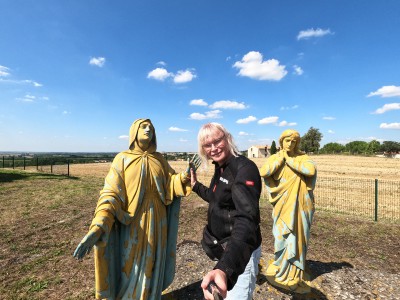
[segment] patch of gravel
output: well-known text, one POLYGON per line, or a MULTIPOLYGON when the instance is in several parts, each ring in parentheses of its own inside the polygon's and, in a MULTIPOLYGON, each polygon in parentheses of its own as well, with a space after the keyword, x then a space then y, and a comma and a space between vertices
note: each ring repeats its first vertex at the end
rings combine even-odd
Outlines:
MULTIPOLYGON (((252 298, 255 300, 276 300, 299 299, 333 299, 337 300, 348 299, 400 299, 400 275, 381 272, 378 270, 369 270, 359 269, 354 267, 348 263, 332 263, 308 260, 308 265, 313 276, 312 280, 313 288, 311 294, 299 295, 276 289, 269 284, 262 272, 266 268, 261 268, 256 288, 252 298)), ((177 245, 177 258, 175 279, 163 297, 164 300, 181 299, 203 300, 203 295, 200 286, 201 280, 206 273, 213 268, 215 262, 211 261, 205 254, 199 242, 190 240, 184 240, 177 245)), ((265 262, 272 257, 263 255, 261 265, 265 264, 265 262)))

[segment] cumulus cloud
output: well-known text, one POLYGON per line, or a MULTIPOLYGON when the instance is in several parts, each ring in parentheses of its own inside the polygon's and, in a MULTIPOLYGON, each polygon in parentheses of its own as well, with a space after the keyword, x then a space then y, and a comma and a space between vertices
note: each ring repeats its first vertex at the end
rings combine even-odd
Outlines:
POLYGON ((295 126, 298 124, 294 122, 280 121, 282 122, 279 122, 278 126, 282 127, 289 126, 295 126))
POLYGON ((321 37, 330 34, 334 34, 329 30, 331 29, 323 29, 319 28, 315 29, 312 28, 310 29, 300 31, 297 37, 297 40, 313 38, 314 37, 321 37))
POLYGON ((321 119, 326 120, 334 120, 337 118, 329 116, 326 116, 321 119))
POLYGON ((190 119, 197 120, 213 119, 217 118, 221 118, 222 116, 220 115, 221 111, 219 110, 215 110, 211 111, 205 112, 205 114, 199 113, 194 113, 190 114, 190 119))
POLYGON ((332 130, 328 130, 328 133, 333 134, 334 134, 336 133, 332 130))
POLYGON ((373 114, 382 114, 389 111, 394 110, 399 110, 400 108, 400 103, 389 103, 391 104, 386 104, 382 107, 376 110, 373 114))
POLYGON ((298 105, 295 105, 288 107, 289 106, 285 107, 281 107, 280 110, 291 110, 296 109, 300 106, 298 105))
POLYGON ((242 102, 240 103, 236 101, 226 100, 215 101, 212 105, 208 106, 213 109, 245 109, 247 108, 245 104, 242 102))
POLYGON ((6 77, 10 75, 9 70, 9 68, 0 65, 0 77, 6 77))
POLYGON ((99 67, 103 67, 106 61, 107 60, 103 57, 92 57, 89 62, 89 64, 95 66, 99 67))
POLYGON ((279 61, 275 59, 270 59, 263 62, 263 57, 261 53, 256 51, 252 51, 243 56, 242 60, 234 63, 233 67, 239 69, 239 73, 237 75, 259 80, 265 80, 278 81, 287 75, 287 72, 284 65, 280 65, 279 61))
POLYGON ((381 123, 380 126, 381 129, 400 129, 400 123, 381 123))
POLYGON ((189 130, 179 128, 177 127, 171 127, 170 126, 169 131, 178 132, 185 132, 189 130))
POLYGON ((169 77, 173 76, 173 74, 168 72, 165 68, 156 68, 148 73, 147 78, 154 79, 159 81, 163 81, 169 77))
POLYGON ((400 86, 396 86, 393 85, 389 86, 384 86, 375 91, 368 94, 367 97, 377 96, 381 96, 383 98, 396 97, 400 97, 400 86))
MULTIPOLYGON (((175 74, 171 72, 167 71, 167 69, 163 67, 158 67, 148 73, 147 78, 152 79, 154 79, 160 81, 164 81, 168 78, 172 78, 173 82, 177 84, 179 84, 189 82, 198 76, 195 73, 194 69, 180 70, 175 74)), ((167 65, 163 62, 159 62, 157 63, 164 66, 167 65)))
POLYGON ((160 61, 155 64, 165 66, 167 65, 164 61, 160 61))
POLYGON ((274 116, 269 116, 271 117, 267 117, 262 119, 258 121, 258 124, 262 125, 271 124, 276 124, 279 118, 280 117, 274 116))
POLYGON ((299 76, 303 74, 304 72, 302 68, 296 65, 294 65, 293 68, 294 70, 294 74, 299 75, 299 76))
POLYGON ((190 105, 201 106, 206 106, 209 104, 202 99, 194 99, 190 101, 190 105))
POLYGON ((245 132, 241 131, 239 132, 239 136, 248 136, 249 134, 245 132))
POLYGON ((129 140, 129 136, 127 135, 120 135, 118 138, 118 139, 129 140))
POLYGON ((248 116, 248 117, 241 119, 237 120, 236 123, 241 124, 247 124, 249 123, 257 120, 257 118, 253 116, 248 116))
POLYGON ((186 71, 180 70, 174 77, 173 81, 176 83, 181 84, 179 83, 184 83, 192 81, 193 79, 197 77, 195 73, 191 70, 184 70, 186 71))

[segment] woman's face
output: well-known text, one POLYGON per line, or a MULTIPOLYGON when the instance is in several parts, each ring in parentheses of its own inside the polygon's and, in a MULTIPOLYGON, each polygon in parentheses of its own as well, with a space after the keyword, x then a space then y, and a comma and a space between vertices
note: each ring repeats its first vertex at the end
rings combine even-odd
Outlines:
POLYGON ((138 141, 142 143, 149 143, 152 139, 154 134, 154 130, 152 124, 146 120, 139 125, 137 136, 138 141))
POLYGON ((282 142, 283 150, 289 153, 293 153, 296 145, 296 141, 294 137, 285 137, 282 142))
POLYGON ((216 130, 207 136, 202 145, 203 149, 208 157, 210 158, 219 165, 223 165, 226 161, 231 155, 231 154, 227 146, 228 144, 225 137, 224 133, 218 130, 216 130))

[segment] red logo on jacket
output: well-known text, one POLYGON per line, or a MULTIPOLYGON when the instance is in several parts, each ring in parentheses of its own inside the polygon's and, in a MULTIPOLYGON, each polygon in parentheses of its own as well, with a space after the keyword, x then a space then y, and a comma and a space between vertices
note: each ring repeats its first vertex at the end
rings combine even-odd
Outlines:
POLYGON ((246 180, 245 183, 247 186, 254 186, 254 181, 252 181, 246 180))

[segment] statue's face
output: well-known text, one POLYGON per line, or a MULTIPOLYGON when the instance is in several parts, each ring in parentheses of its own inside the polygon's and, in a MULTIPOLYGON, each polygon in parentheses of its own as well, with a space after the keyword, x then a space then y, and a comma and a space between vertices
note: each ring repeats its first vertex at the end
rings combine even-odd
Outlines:
POLYGON ((137 135, 137 137, 138 141, 143 142, 147 142, 147 143, 151 141, 154 135, 154 129, 150 122, 146 121, 144 121, 139 125, 139 129, 137 135))
POLYGON ((296 141, 295 138, 291 137, 285 137, 283 140, 283 150, 288 151, 286 152, 292 153, 294 150, 296 145, 296 141))

